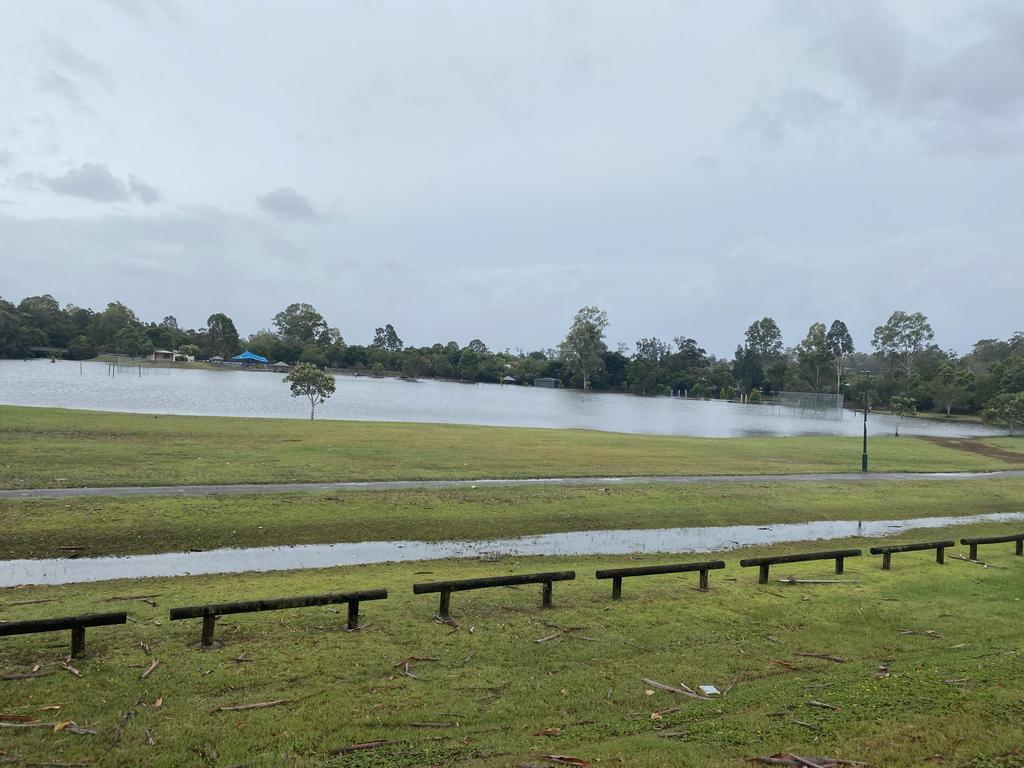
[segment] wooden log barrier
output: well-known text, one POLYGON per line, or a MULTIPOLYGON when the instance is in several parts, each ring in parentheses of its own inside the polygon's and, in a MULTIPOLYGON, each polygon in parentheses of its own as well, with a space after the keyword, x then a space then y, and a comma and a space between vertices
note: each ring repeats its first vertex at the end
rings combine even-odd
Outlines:
POLYGON ((595 574, 596 579, 612 579, 612 599, 621 599, 621 593, 622 579, 628 577, 699 571, 699 590, 708 591, 708 571, 726 568, 723 560, 701 562, 632 567, 598 570, 595 574))
POLYGON ((208 647, 213 645, 216 620, 218 616, 233 614, 318 606, 346 603, 348 608, 347 628, 351 630, 358 628, 359 603, 368 600, 386 599, 388 595, 386 588, 351 592, 278 598, 175 608, 170 610, 170 620, 175 621, 184 619, 203 618, 201 645, 208 647))
POLYGON ((1019 533, 1000 536, 961 538, 961 544, 970 546, 970 560, 977 560, 977 556, 978 546, 982 544, 1004 543, 1015 542, 1015 554, 1018 556, 1024 556, 1024 533, 1019 533))
POLYGON ((575 580, 576 575, 574 571, 565 571, 478 578, 472 579, 419 583, 413 585, 413 594, 440 593, 438 616, 442 619, 450 619, 450 600, 452 592, 494 587, 539 583, 543 584, 542 595, 542 606, 546 608, 552 607, 552 588, 555 581, 575 580))
POLYGON ((71 630, 71 656, 77 658, 85 655, 85 627, 103 626, 123 624, 127 622, 127 612, 111 612, 22 621, 16 621, 0 623, 0 636, 7 636, 65 630, 71 630))
POLYGON ((951 540, 942 541, 872 547, 869 552, 873 555, 882 555, 882 569, 891 570, 891 557, 893 553, 929 550, 934 549, 936 553, 936 561, 939 565, 944 563, 944 552, 946 548, 955 546, 955 541, 951 540))
POLYGON ((842 574, 844 570, 844 559, 859 556, 863 553, 858 549, 827 551, 786 555, 771 556, 743 559, 740 562, 741 567, 760 567, 758 584, 767 584, 770 566, 776 564, 824 560, 835 560, 835 574, 842 574))

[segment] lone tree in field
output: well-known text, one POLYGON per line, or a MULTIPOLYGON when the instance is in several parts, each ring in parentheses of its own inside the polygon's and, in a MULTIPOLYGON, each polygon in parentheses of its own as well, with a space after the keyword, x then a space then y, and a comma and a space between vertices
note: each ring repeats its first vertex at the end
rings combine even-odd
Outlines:
POLYGON ((607 351, 604 335, 608 324, 607 313, 595 306, 585 306, 578 311, 566 337, 559 347, 559 356, 569 369, 581 382, 584 390, 589 390, 593 374, 601 371, 604 366, 604 355, 607 351))
POLYGON ((890 401, 890 407, 892 412, 896 417, 895 437, 900 435, 899 431, 900 425, 904 417, 913 416, 916 412, 916 402, 913 397, 899 396, 893 396, 890 401))
POLYGON ((879 354, 887 358, 896 366, 902 368, 908 381, 911 376, 915 360, 928 346, 934 340, 934 333, 926 317, 920 312, 909 314, 902 311, 894 311, 886 324, 876 327, 872 343, 879 354))
POLYGON ((292 397, 308 397, 311 406, 310 419, 313 420, 316 406, 325 402, 335 391, 335 380, 330 374, 309 363, 300 363, 282 380, 290 385, 292 397))

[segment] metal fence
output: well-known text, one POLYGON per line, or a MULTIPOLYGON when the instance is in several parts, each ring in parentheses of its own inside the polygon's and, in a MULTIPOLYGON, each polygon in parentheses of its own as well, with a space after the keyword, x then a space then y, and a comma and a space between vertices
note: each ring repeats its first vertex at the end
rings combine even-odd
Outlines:
POLYGON ((778 393, 776 401, 785 415, 794 415, 807 418, 829 419, 839 421, 843 419, 843 395, 832 393, 789 392, 783 391, 778 393))

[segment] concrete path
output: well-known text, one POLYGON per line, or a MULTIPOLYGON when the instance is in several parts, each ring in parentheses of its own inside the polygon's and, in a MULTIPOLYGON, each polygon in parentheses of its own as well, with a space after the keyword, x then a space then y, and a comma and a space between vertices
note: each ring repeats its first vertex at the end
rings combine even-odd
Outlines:
POLYGON ((931 480, 967 480, 1001 478, 1024 478, 1024 469, 989 472, 929 473, 841 473, 745 475, 649 476, 576 478, 437 480, 255 484, 193 485, 162 486, 0 490, 0 499, 27 499, 111 496, 115 497, 148 496, 164 497, 251 494, 272 494, 292 492, 331 491, 340 492, 374 490, 430 490, 485 487, 598 486, 637 484, 693 485, 708 484, 739 485, 776 483, 889 481, 896 482, 931 480))

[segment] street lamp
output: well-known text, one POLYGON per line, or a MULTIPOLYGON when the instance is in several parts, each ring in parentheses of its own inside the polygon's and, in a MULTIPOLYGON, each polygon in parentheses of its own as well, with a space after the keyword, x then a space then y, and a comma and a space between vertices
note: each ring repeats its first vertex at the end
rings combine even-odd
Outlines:
POLYGON ((869 389, 870 381, 865 377, 871 373, 865 370, 863 371, 858 371, 858 373, 865 375, 864 384, 864 397, 863 404, 864 408, 863 425, 863 445, 861 467, 862 472, 868 472, 868 458, 867 439, 868 435, 867 428, 867 421, 869 402, 869 389))

